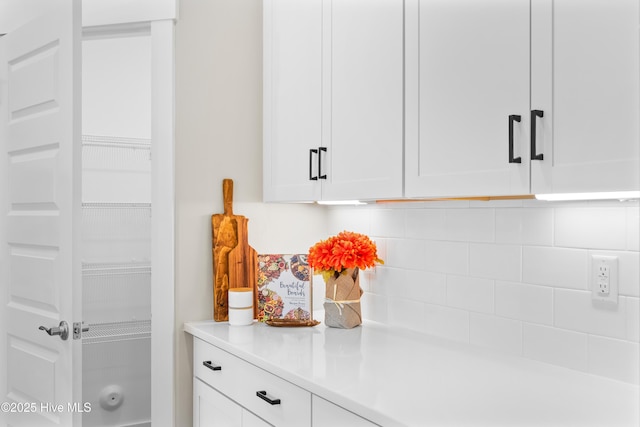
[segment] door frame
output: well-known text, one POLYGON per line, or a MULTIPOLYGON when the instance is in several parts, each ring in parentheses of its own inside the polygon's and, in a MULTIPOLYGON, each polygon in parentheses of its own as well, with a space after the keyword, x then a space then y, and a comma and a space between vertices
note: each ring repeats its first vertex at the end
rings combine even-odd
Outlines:
POLYGON ((152 328, 151 353, 152 423, 158 425, 167 420, 171 420, 169 425, 174 426, 175 362, 175 301, 174 297, 175 279, 175 204, 174 154, 175 120, 174 114, 175 84, 174 72, 175 54, 174 36, 175 23, 173 19, 151 21, 152 53, 152 138, 154 145, 152 160, 152 257, 152 328))
POLYGON ((153 21, 109 24, 83 27, 83 39, 92 38, 107 38, 128 34, 144 33, 150 37, 151 49, 151 138, 152 142, 151 173, 152 192, 151 199, 152 212, 151 223, 152 248, 151 253, 151 314, 151 386, 152 402, 151 415, 152 423, 160 423, 160 420, 174 420, 174 349, 175 333, 174 298, 174 199, 174 33, 175 23, 173 18, 153 21))
MULTIPOLYGON (((152 317, 152 388, 151 420, 157 422, 171 420, 169 425, 174 425, 175 330, 174 297, 174 233, 175 206, 174 183, 174 32, 176 14, 150 22, 152 50, 152 138, 154 142, 152 161, 152 205, 154 209, 152 220, 152 312, 157 314, 152 317)), ((3 288, 0 292, 0 361, 6 364, 6 316, 7 292, 3 288)), ((6 253, 0 256, 0 283, 8 283, 10 273, 3 262, 9 258, 6 253)), ((0 206, 5 206, 8 201, 8 183, 3 179, 0 183, 0 206)), ((6 396, 7 387, 6 369, 0 369, 0 395, 6 396)), ((6 222, 0 214, 0 242, 6 241, 6 222)), ((0 149, 0 168, 8 161, 0 149)), ((6 82, 0 81, 0 91, 7 91, 6 82)), ((0 114, 6 114, 6 105, 0 104, 0 114)), ((4 127, 0 127, 0 136, 5 132, 4 127)), ((2 246, 3 253, 8 250, 2 246)))

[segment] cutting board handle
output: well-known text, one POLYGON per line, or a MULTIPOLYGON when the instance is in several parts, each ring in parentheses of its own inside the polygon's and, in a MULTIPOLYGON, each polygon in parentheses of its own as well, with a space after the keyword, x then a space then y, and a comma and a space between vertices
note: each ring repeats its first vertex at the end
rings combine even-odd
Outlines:
POLYGON ((233 215, 233 207, 232 209, 233 201, 233 179, 223 179, 223 192, 224 214, 227 215, 233 215))

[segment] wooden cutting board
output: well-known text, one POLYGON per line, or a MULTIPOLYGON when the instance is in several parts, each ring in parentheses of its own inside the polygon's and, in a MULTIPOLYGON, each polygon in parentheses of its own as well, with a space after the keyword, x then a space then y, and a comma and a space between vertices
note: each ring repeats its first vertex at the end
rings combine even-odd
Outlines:
POLYGON ((248 218, 241 216, 236 216, 237 226, 237 246, 229 252, 228 262, 229 280, 229 288, 240 287, 252 287, 253 291, 254 301, 253 305, 254 311, 254 319, 257 318, 258 305, 257 302, 257 281, 258 263, 256 250, 251 247, 248 242, 248 218))
MULTIPOLYGON (((257 261, 257 252, 248 245, 248 219, 242 215, 233 215, 233 181, 229 179, 223 179, 223 191, 224 213, 212 215, 212 241, 213 263, 213 289, 214 321, 228 321, 228 289, 238 287, 253 287, 255 301, 256 295, 257 261)), ((257 305, 254 301, 254 318, 257 305)))

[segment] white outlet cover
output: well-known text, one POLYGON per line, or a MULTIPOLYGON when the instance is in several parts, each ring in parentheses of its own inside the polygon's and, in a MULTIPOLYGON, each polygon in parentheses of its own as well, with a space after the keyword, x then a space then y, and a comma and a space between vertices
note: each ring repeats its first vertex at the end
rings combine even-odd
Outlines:
POLYGON ((618 257, 614 256, 596 255, 591 256, 589 283, 593 301, 600 301, 609 305, 613 304, 618 305, 618 257), (602 294, 600 291, 600 283, 603 279, 600 273, 602 266, 607 267, 608 272, 609 290, 608 294, 602 294))

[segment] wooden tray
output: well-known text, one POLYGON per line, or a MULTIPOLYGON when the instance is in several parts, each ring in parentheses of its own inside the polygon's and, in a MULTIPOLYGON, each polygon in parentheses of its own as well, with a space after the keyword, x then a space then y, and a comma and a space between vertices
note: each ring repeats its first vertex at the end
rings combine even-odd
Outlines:
POLYGON ((321 322, 316 320, 310 320, 288 319, 270 319, 265 322, 267 325, 277 327, 310 327, 317 326, 321 322))

